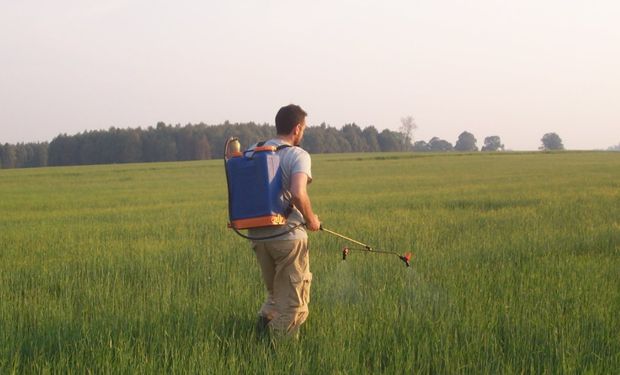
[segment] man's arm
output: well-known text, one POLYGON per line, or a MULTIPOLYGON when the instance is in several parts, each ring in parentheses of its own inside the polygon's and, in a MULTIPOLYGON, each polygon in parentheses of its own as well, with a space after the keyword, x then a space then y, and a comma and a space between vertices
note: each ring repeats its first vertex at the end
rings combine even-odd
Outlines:
POLYGON ((291 184, 290 189, 292 196, 292 202, 295 206, 302 214, 306 222, 306 227, 311 231, 318 231, 320 228, 320 222, 318 218, 314 213, 312 209, 310 199, 307 192, 308 177, 307 173, 299 172, 293 174, 291 178, 291 184))

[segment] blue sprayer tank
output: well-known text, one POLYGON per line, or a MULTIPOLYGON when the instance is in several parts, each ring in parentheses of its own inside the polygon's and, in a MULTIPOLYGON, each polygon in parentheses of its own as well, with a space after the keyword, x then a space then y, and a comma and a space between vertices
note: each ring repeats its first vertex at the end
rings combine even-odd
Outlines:
POLYGON ((247 229, 286 224, 285 205, 282 196, 282 180, 278 150, 275 146, 261 146, 241 152, 237 152, 225 161, 228 185, 229 201, 229 212, 230 226, 236 229, 247 229))

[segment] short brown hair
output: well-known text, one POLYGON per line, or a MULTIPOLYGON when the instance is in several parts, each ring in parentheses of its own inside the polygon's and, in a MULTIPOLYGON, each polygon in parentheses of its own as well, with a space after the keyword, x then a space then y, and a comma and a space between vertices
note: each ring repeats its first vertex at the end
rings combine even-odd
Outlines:
POLYGON ((298 105, 290 104, 279 109, 278 113, 276 114, 275 121, 276 126, 277 134, 282 135, 289 135, 295 126, 303 121, 308 114, 298 105))

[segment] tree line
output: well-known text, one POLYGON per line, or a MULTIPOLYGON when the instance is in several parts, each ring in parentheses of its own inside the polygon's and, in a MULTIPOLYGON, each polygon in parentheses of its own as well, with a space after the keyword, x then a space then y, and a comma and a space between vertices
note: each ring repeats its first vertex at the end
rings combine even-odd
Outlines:
MULTIPOLYGON (((413 151, 420 152, 447 152, 451 151, 466 152, 473 152, 478 151, 477 140, 473 134, 465 131, 459 135, 455 145, 445 140, 435 137, 431 138, 428 142, 422 140, 414 143, 412 147, 413 151)), ((504 146, 501 142, 501 138, 495 135, 484 138, 484 146, 482 146, 481 151, 504 151, 504 146)))
MULTIPOLYGON (((275 136, 275 127, 267 124, 225 122, 219 125, 193 124, 173 126, 160 122, 155 127, 128 129, 111 128, 107 130, 86 131, 74 135, 60 134, 50 142, 9 144, 0 145, 0 168, 12 168, 144 162, 202 160, 223 157, 225 139, 234 136, 240 138, 243 147, 275 136)), ((341 130, 324 124, 306 128, 302 146, 311 153, 384 152, 408 151, 421 152, 447 152, 451 151, 468 152, 478 151, 477 141, 473 134, 466 131, 460 134, 454 145, 435 136, 428 141, 419 141, 412 143, 412 131, 417 127, 410 116, 402 119, 403 125, 399 131, 384 130, 380 132, 372 125, 363 129, 354 123, 344 125, 341 130)), ((499 136, 490 136, 485 138, 481 151, 503 151, 504 147, 499 136)), ((544 149, 564 149, 556 133, 547 133, 542 140, 544 149)))
MULTIPOLYGON (((234 136, 240 138, 244 147, 276 136, 275 127, 267 124, 225 122, 219 125, 192 124, 171 126, 161 122, 154 127, 131 129, 111 128, 107 130, 87 131, 73 135, 60 134, 50 142, 36 143, 0 144, 0 168, 10 168, 124 163, 199 160, 221 158, 224 152, 225 139, 234 136)), ((357 124, 348 124, 339 129, 323 124, 319 126, 306 128, 303 147, 312 153, 381 152, 407 150, 402 133, 386 130, 379 132, 373 125, 362 130, 357 124)))
MULTIPOLYGON (((448 141, 435 137, 431 138, 428 142, 422 140, 414 142, 411 149, 416 152, 448 152, 452 151, 463 152, 474 152, 478 151, 477 140, 473 134, 464 130, 459 136, 454 145, 448 141)), ((555 133, 546 133, 541 139, 541 145, 538 149, 543 151, 564 150, 564 146, 560 137, 555 133)), ((493 135, 484 138, 484 144, 479 151, 505 151, 505 147, 498 135, 493 135)))

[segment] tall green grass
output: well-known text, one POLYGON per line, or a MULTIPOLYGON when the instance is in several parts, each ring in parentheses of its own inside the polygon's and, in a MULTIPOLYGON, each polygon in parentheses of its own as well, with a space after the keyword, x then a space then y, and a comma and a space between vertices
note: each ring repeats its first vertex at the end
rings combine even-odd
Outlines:
POLYGON ((344 263, 339 252, 345 243, 324 233, 310 234, 311 268, 314 275, 309 318, 298 342, 280 342, 274 346, 254 333, 255 315, 264 295, 259 271, 249 245, 227 229, 226 189, 221 161, 10 170, 0 170, 0 373, 415 373, 618 373, 620 364, 620 155, 609 153, 458 154, 454 155, 376 154, 314 156, 311 195, 315 209, 326 227, 384 249, 415 253, 410 269, 395 257, 353 252, 344 263))

